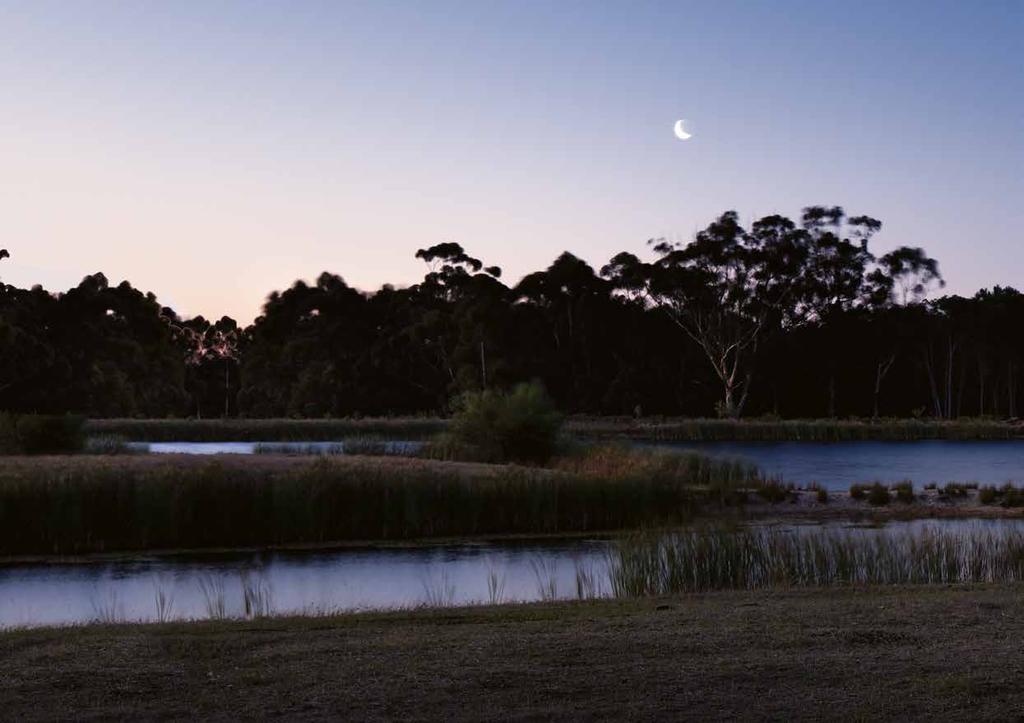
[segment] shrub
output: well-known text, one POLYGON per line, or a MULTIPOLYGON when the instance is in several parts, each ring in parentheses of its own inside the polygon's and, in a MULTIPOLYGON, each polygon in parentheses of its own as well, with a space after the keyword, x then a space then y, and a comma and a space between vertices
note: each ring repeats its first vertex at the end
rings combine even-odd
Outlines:
POLYGON ((85 418, 69 415, 62 416, 28 415, 16 416, 4 413, 0 418, 0 454, 52 454, 81 452, 85 443, 84 426, 85 418))
POLYGON ((999 495, 999 494, 995 488, 991 486, 987 486, 980 489, 978 495, 978 499, 981 504, 989 505, 995 503, 999 495))
POLYGON ((787 498, 788 492, 780 483, 773 481, 768 481, 758 486, 756 491, 761 498, 770 503, 775 504, 783 501, 787 498))
POLYGON ((71 415, 60 416, 26 415, 19 418, 17 424, 17 431, 21 449, 25 454, 53 454, 78 452, 82 450, 85 442, 84 428, 85 418, 71 415))
POLYGON ((891 500, 891 495, 889 489, 885 486, 879 483, 875 483, 868 489, 867 498, 870 505, 878 506, 887 505, 891 500))
POLYGON ((914 501, 915 497, 912 483, 909 481, 905 481, 894 486, 897 500, 902 503, 910 503, 914 501))
POLYGON ((940 488, 939 493, 941 497, 962 498, 966 497, 971 486, 970 485, 955 483, 947 483, 944 487, 940 488))
POLYGON ((851 485, 849 492, 851 498, 859 501, 865 499, 866 495, 866 490, 865 486, 859 484, 851 485))
POLYGON ((1019 489, 1008 483, 1003 487, 1001 491, 1003 499, 1001 503, 1003 507, 1019 507, 1024 506, 1024 490, 1019 489))
POLYGON ((517 385, 510 393, 491 390, 467 393, 458 398, 449 432, 439 441, 439 445, 451 457, 498 463, 505 462, 540 463, 548 462, 556 450, 562 418, 539 382, 517 385))
POLYGON ((824 504, 828 503, 829 499, 827 490, 823 488, 818 488, 816 491, 816 496, 817 502, 824 504))

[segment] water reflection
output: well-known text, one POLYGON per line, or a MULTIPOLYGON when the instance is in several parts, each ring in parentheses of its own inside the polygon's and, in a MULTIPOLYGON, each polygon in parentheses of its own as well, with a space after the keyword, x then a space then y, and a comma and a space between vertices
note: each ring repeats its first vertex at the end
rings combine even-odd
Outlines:
POLYGON ((314 613, 411 607, 591 597, 607 593, 607 542, 594 540, 508 546, 473 544, 424 548, 385 548, 319 552, 285 552, 219 555, 147 557, 111 562, 0 567, 0 626, 43 625, 122 620, 158 620, 172 618, 243 617, 263 614, 314 613))

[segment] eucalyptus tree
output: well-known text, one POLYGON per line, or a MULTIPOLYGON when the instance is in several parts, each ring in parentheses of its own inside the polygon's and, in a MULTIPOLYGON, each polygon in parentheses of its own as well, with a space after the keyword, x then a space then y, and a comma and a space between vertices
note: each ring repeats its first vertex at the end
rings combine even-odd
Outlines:
POLYGON ((561 403, 578 410, 596 410, 605 392, 603 382, 615 374, 610 368, 610 358, 619 342, 622 329, 614 325, 616 311, 610 283, 596 274, 591 266, 569 252, 562 252, 547 269, 527 274, 512 291, 515 302, 530 311, 535 321, 527 322, 539 332, 531 352, 535 376, 544 376, 548 388, 561 403))
POLYGON ((680 331, 701 349, 721 386, 719 415, 738 418, 745 406, 752 382, 759 343, 768 332, 796 319, 795 312, 803 291, 802 275, 807 258, 807 233, 779 215, 758 220, 749 232, 740 225, 736 211, 725 212, 687 244, 658 239, 649 242, 658 258, 646 265, 629 253, 618 254, 601 272, 623 293, 642 296, 652 305, 664 311, 680 331))
POLYGON ((468 255, 460 244, 448 242, 417 250, 416 257, 427 263, 428 271, 423 280, 408 290, 414 312, 410 324, 401 331, 410 344, 424 382, 435 389, 438 408, 443 407, 449 398, 463 391, 485 387, 503 372, 504 360, 502 332, 508 309, 508 288, 500 281, 501 269, 496 266, 486 266, 478 259, 468 255))

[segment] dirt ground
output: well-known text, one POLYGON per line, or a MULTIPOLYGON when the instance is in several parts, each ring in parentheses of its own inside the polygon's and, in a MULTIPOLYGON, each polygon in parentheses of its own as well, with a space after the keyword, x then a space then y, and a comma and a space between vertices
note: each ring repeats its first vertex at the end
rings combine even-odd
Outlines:
POLYGON ((1024 586, 891 588, 712 593, 657 600, 595 602, 360 615, 347 617, 13 631, 0 634, 0 717, 31 720, 133 718, 419 720, 555 719, 650 720, 1008 720, 1024 716, 1024 586))

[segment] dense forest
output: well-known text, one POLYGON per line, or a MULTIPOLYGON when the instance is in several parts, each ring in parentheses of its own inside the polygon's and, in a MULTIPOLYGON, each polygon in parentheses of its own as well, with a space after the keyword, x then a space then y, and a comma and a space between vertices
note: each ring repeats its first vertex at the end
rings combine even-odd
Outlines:
MULTIPOLYGON (((881 222, 866 216, 848 216, 840 207, 809 207, 797 222, 775 214, 743 228, 735 212, 726 212, 685 244, 652 239, 647 260, 625 251, 598 270, 568 252, 510 287, 501 281, 501 269, 471 256, 457 243, 443 243, 415 252, 427 268, 422 281, 405 289, 385 285, 371 294, 351 288, 340 276, 324 272, 312 286, 300 281, 268 297, 260 317, 243 329, 232 320, 185 319, 126 282, 112 288, 99 272, 63 294, 0 284, 0 410, 19 412, 73 412, 96 416, 296 416, 313 417, 444 412, 452 397, 463 391, 539 378, 564 411, 597 414, 840 416, 1016 417, 1024 354, 1024 295, 1011 288, 983 289, 970 298, 936 295, 943 284, 937 263, 920 248, 901 247, 876 258, 868 247, 881 222)), ((0 250, 0 281, 13 252, 0 250)))

